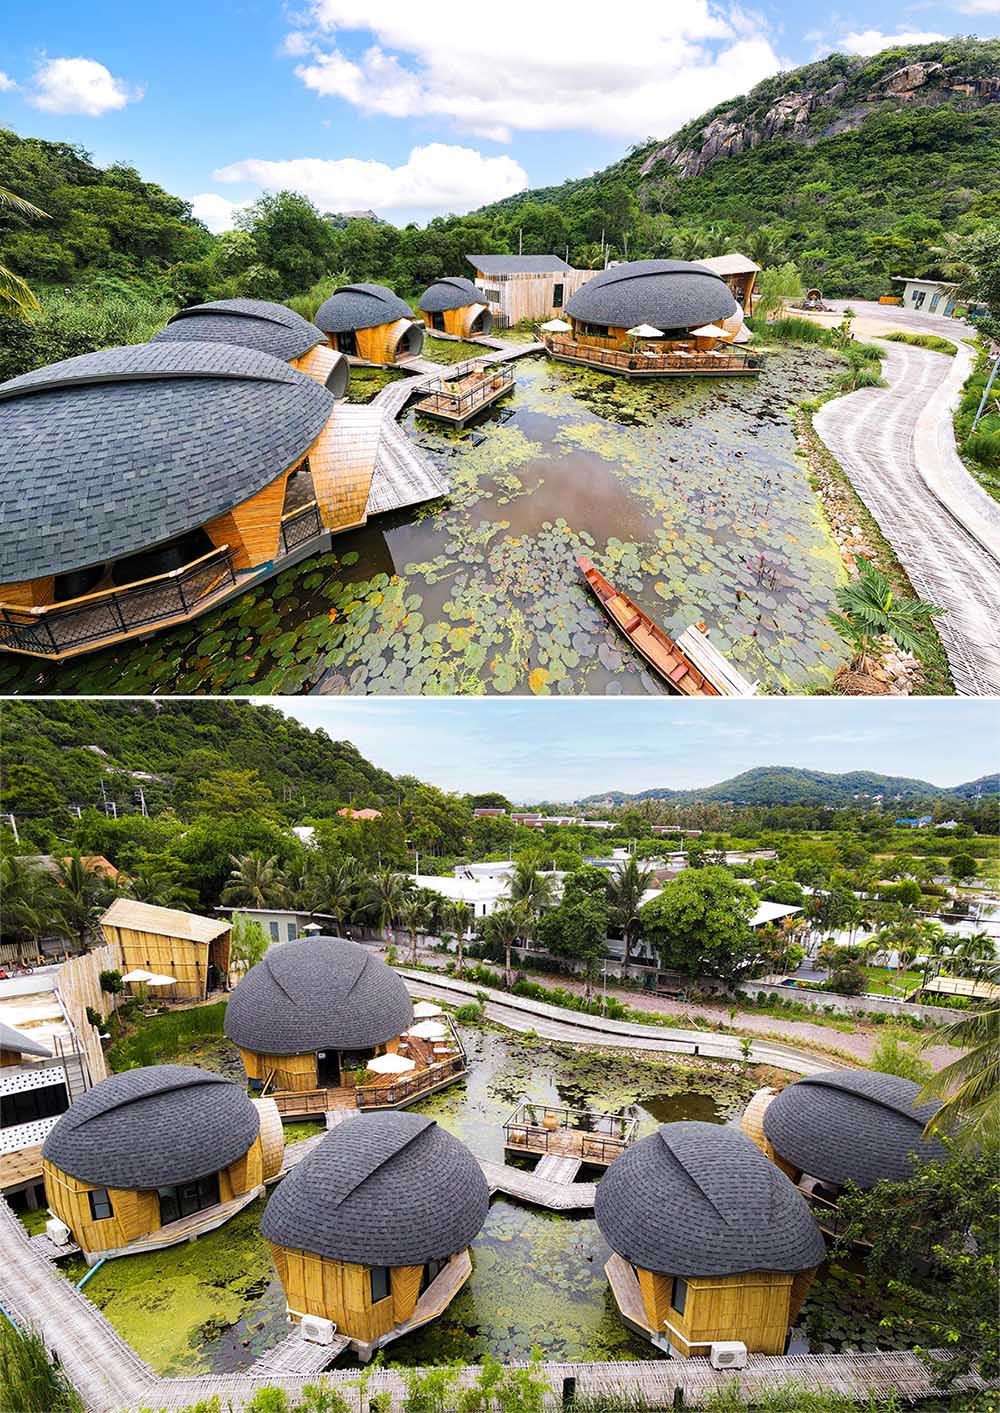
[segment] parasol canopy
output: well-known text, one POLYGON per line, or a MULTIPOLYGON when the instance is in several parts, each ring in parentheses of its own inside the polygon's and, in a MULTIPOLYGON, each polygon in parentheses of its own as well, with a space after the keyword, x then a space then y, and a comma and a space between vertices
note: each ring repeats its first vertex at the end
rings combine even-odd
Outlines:
POLYGON ((448 1033, 445 1026, 428 1018, 411 1027, 406 1033, 419 1038, 433 1041, 446 1039, 448 1033))
POLYGON ((648 324, 643 323, 627 330, 629 336, 644 338, 656 338, 663 337, 663 331, 648 324))
POLYGON ((155 974, 143 969, 135 969, 123 975, 122 982, 149 984, 153 979, 155 974))
POLYGON ((542 324, 541 328, 546 331, 553 332, 568 332, 572 330, 572 325, 565 321, 557 318, 554 318, 542 324))
POLYGON ((399 1074, 413 1070, 415 1066, 415 1061, 391 1051, 367 1061, 365 1068, 375 1073, 382 1074, 399 1074))
POLYGON ((689 331, 693 337, 704 338, 726 338, 726 330, 714 324, 709 324, 689 331))
POLYGON ((419 1021, 420 1020, 443 1015, 442 1008, 433 1002, 424 1000, 418 1002, 414 1005, 413 1012, 414 1017, 419 1021))

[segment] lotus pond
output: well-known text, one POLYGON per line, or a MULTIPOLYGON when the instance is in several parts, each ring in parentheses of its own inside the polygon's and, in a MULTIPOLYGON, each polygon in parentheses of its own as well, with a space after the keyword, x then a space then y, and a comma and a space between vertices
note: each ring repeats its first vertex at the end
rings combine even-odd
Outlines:
MULTIPOLYGON (((390 1346, 388 1360, 405 1364, 475 1359, 489 1350, 501 1359, 527 1357, 535 1345, 553 1359, 646 1359, 660 1356, 628 1331, 617 1316, 602 1269, 610 1253, 591 1218, 549 1214, 496 1198, 473 1249, 474 1270, 471 1279, 441 1319, 390 1346)), ((262 1200, 194 1243, 107 1263, 88 1281, 85 1292, 146 1361, 161 1373, 221 1372, 245 1367, 285 1336, 284 1298, 259 1228, 262 1200)), ((503 1159, 502 1124, 523 1097, 636 1116, 643 1134, 662 1122, 686 1117, 721 1123, 738 1114, 758 1081, 752 1073, 696 1061, 680 1064, 587 1052, 492 1032, 462 1031, 471 1063, 468 1080, 430 1097, 418 1108, 458 1135, 480 1156, 503 1159)), ((169 1057, 228 1070, 231 1059, 222 1043, 169 1057)), ((78 1259, 62 1265, 68 1278, 78 1281, 87 1269, 78 1259)))
POLYGON ((826 618, 844 570, 803 464, 797 456, 790 409, 825 388, 837 364, 828 349, 778 347, 761 378, 636 383, 533 356, 517 362, 514 391, 461 433, 408 411, 406 431, 450 478, 451 498, 389 516, 335 539, 333 550, 305 561, 190 625, 48 670, 11 659, 0 666, 0 689, 108 693, 538 693, 657 693, 664 690, 605 620, 581 583, 574 557, 583 552, 672 635, 702 619, 714 642, 767 691, 798 690, 827 683, 844 654, 826 618))

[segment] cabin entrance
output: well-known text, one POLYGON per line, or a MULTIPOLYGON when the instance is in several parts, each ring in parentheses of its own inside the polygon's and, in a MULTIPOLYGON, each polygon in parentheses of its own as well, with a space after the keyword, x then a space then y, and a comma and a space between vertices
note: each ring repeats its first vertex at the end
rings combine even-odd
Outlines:
POLYGON ((318 1052, 316 1057, 317 1067, 317 1085, 321 1088, 339 1088, 341 1083, 341 1065, 339 1052, 331 1050, 326 1052, 318 1052))
POLYGON ((174 1186, 158 1188, 161 1224, 166 1225, 218 1204, 220 1199, 218 1173, 191 1182, 174 1186))
POLYGON ((470 335, 478 336, 487 335, 491 333, 493 329, 493 317, 491 312, 487 309, 482 309, 473 320, 470 326, 470 335))
POLYGON ((353 329, 338 333, 336 336, 336 344, 339 351, 343 354, 351 356, 357 356, 357 344, 356 333, 353 329))
POLYGON ((405 328, 396 344, 393 356, 394 361, 408 357, 418 357, 422 352, 424 340, 424 329, 419 325, 412 323, 405 328))
POLYGON ((431 319, 432 328, 438 331, 445 331, 445 325, 444 314, 440 311, 432 312, 431 319))

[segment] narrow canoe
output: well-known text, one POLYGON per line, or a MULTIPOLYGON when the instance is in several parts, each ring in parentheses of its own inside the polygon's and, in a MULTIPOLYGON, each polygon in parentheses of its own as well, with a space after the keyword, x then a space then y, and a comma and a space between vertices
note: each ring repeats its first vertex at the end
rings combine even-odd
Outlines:
POLYGON ((667 635, 627 597, 615 590, 586 557, 578 555, 577 563, 588 585, 608 617, 630 642, 651 667, 675 692, 690 696, 719 696, 720 692, 694 665, 671 638, 667 635))

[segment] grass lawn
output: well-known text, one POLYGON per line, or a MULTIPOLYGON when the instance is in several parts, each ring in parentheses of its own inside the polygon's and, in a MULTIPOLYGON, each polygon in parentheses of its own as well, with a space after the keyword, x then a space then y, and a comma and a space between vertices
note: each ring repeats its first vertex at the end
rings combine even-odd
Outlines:
POLYGON ((908 970, 900 977, 893 969, 885 967, 869 966, 864 968, 868 979, 867 989, 872 992, 901 998, 909 994, 921 983, 924 973, 920 971, 908 970))

